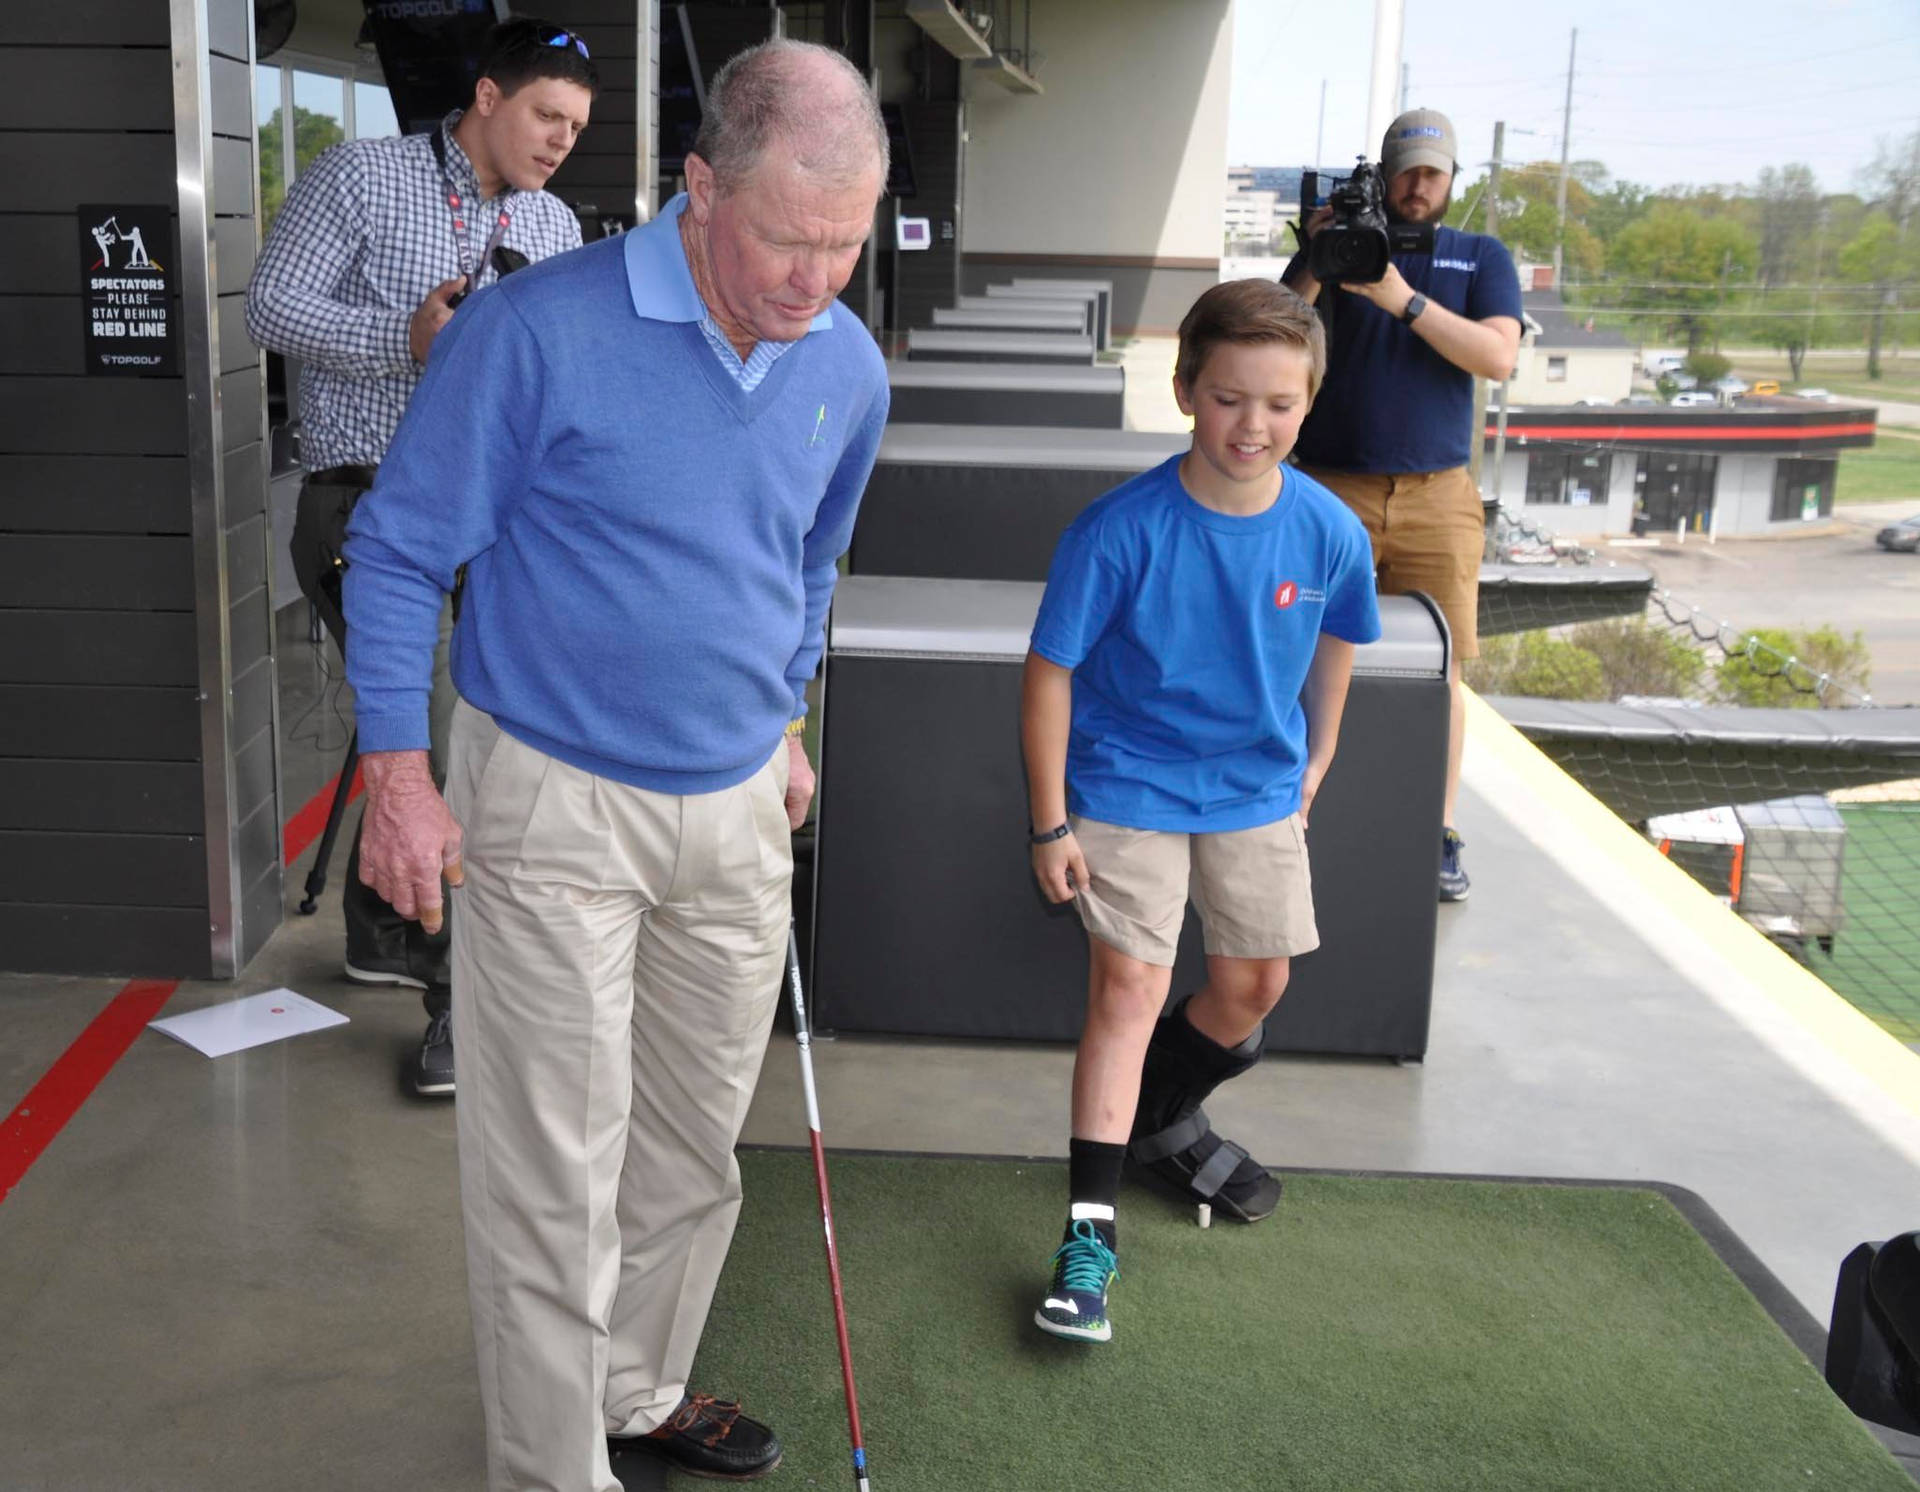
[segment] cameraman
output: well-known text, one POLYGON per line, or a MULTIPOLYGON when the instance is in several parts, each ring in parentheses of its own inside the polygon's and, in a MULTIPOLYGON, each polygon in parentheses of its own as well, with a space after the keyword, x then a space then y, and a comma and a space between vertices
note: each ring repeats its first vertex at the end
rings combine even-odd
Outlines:
MULTIPOLYGON (((1424 591, 1442 608, 1452 635, 1452 707, 1438 894, 1443 901, 1465 900, 1470 886, 1459 855, 1463 843, 1454 828, 1464 729, 1461 660, 1477 656, 1477 591, 1484 532, 1483 500, 1469 474, 1474 377, 1504 380, 1512 371, 1521 333, 1521 294, 1511 256, 1496 239, 1440 226, 1449 204, 1457 153, 1453 126, 1435 110, 1412 110, 1393 121, 1381 145, 1386 217, 1397 225, 1434 225, 1432 252, 1395 255, 1378 282, 1340 285, 1349 294, 1330 308, 1329 369, 1294 449, 1297 464, 1340 496, 1364 522, 1372 540, 1378 589, 1384 594, 1424 591)), ((1282 279, 1311 303, 1321 295, 1304 244, 1282 279)), ((1333 210, 1322 206, 1305 219, 1306 240, 1328 223, 1333 210)))
MULTIPOLYGON (((432 134, 356 141, 330 148, 298 176, 265 243, 246 293, 246 325, 256 344, 300 361, 303 481, 291 548, 298 579, 345 655, 340 557, 347 519, 373 480, 438 336, 467 292, 492 284, 502 273, 581 245, 579 222, 564 202, 542 190, 587 124, 598 76, 585 45, 567 29, 518 18, 491 33, 470 107, 450 113, 432 134)), ((420 988, 430 1020, 410 1081, 420 1095, 449 1095, 454 1089, 445 928, 431 936, 405 921, 359 878, 360 834, 357 829, 342 892, 346 932, 345 974, 355 982, 420 988)), ((433 766, 440 777, 455 695, 447 673, 451 615, 443 615, 433 670, 433 766)))

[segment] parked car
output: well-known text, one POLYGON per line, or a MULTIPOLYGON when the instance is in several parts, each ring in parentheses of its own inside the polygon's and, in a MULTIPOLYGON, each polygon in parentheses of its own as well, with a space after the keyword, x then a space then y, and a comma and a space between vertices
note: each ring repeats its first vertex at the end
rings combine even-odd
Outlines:
POLYGON ((1631 406, 1658 406, 1661 402, 1656 396, 1647 394, 1632 394, 1619 401, 1620 405, 1631 406))
POLYGON ((1837 397, 1825 388, 1801 388, 1794 391, 1795 397, 1826 402, 1835 402, 1837 397))
POLYGON ((1679 408, 1714 407, 1720 402, 1715 394, 1697 390, 1676 393, 1670 401, 1670 406, 1679 408))
POLYGON ((1781 384, 1775 379, 1758 379, 1753 382, 1750 392, 1755 396, 1769 396, 1778 395, 1781 391, 1781 384))
POLYGON ((1712 382, 1708 387, 1714 392, 1729 398, 1749 393, 1751 387, 1748 382, 1735 376, 1729 375, 1712 382))
POLYGON ((1885 550, 1911 553, 1920 551, 1920 514, 1883 528, 1876 534, 1876 543, 1885 550))
POLYGON ((1666 375, 1667 381, 1671 382, 1675 388, 1684 391, 1690 391, 1696 389, 1698 385, 1697 377, 1692 374, 1681 372, 1674 372, 1666 375))

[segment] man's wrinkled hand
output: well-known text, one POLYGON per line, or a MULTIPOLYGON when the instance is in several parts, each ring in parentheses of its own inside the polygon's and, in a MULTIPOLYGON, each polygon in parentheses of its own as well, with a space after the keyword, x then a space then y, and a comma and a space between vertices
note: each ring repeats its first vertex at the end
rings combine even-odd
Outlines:
POLYGON ((1033 871, 1043 893, 1049 901, 1058 904, 1071 901, 1079 890, 1090 886, 1090 875, 1076 836, 1070 833, 1064 837, 1031 846, 1031 856, 1033 871))
POLYGON ((406 920, 417 920, 427 933, 437 933, 445 923, 441 879, 454 886, 463 884, 462 832, 432 780, 427 751, 371 752, 361 759, 368 799, 361 834, 360 878, 406 920))
POLYGON ((785 806, 791 830, 797 831, 804 825, 816 787, 816 775, 806 754, 802 737, 796 735, 786 737, 790 765, 789 780, 785 797, 785 806))

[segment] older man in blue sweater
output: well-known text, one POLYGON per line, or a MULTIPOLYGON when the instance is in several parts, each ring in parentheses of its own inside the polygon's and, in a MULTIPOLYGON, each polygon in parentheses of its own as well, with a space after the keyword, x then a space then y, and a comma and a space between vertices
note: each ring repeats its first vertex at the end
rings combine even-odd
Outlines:
POLYGON ((475 296, 441 335, 424 379, 351 530, 345 606, 356 643, 350 662, 369 792, 362 875, 402 913, 440 922, 442 870, 464 904, 453 924, 460 1170, 491 1489, 502 1492, 618 1492, 608 1447, 643 1447, 692 1472, 743 1479, 771 1471, 781 1452, 771 1431, 686 1382, 741 1199, 732 1150, 756 1080, 780 983, 791 873, 788 832, 802 822, 814 785, 798 735, 835 577, 888 412, 885 364, 860 322, 834 300, 854 269, 886 170, 886 134, 864 80, 837 53, 778 40, 735 58, 714 82, 683 195, 640 230, 549 261, 475 296), (468 579, 452 651, 458 706, 444 803, 427 772, 427 689, 439 602, 463 565, 468 579))

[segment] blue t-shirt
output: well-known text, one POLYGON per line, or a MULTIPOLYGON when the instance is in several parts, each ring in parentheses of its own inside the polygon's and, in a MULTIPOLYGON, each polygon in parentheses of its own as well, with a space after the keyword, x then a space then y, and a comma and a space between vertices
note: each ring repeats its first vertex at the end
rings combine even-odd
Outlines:
POLYGON ((1066 792, 1072 813, 1121 826, 1178 832, 1227 832, 1278 821, 1297 811, 1307 755, 1306 723, 1300 696, 1321 632, 1360 644, 1380 636, 1369 538, 1357 518, 1327 489, 1295 469, 1284 468, 1283 490, 1268 511, 1247 518, 1206 508, 1185 492, 1177 455, 1104 496, 1080 514, 1056 550, 1031 642, 1034 652, 1074 673, 1066 792))
MULTIPOLYGON (((1360 296, 1326 285, 1321 297, 1336 296, 1326 378, 1301 429, 1293 458, 1302 464, 1342 471, 1395 474, 1438 471, 1467 465, 1471 450, 1472 375, 1452 364, 1396 318, 1360 296)), ((1495 238, 1442 227, 1430 255, 1395 255, 1393 262, 1409 285, 1435 304, 1475 321, 1501 315, 1521 321, 1523 303, 1510 252, 1495 238)))

